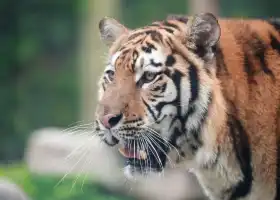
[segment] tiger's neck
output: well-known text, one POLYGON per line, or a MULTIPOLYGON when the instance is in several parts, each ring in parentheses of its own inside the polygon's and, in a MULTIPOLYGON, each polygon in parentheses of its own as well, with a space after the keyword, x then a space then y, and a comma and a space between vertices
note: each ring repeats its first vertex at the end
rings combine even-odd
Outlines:
POLYGON ((203 167, 209 167, 215 163, 216 163, 221 149, 221 145, 223 145, 225 141, 226 132, 228 131, 226 125, 227 118, 228 118, 226 110, 227 110, 227 105, 221 90, 219 83, 213 84, 212 96, 212 100, 208 107, 207 117, 201 127, 200 137, 203 144, 197 152, 195 156, 195 160, 198 167, 202 166, 203 167))
POLYGON ((211 82, 211 86, 202 89, 204 93, 202 92, 197 100, 194 104, 189 106, 190 107, 187 114, 188 118, 184 124, 182 122, 182 135, 177 138, 176 143, 177 146, 181 152, 184 152, 184 158, 180 158, 187 162, 191 160, 195 162, 199 165, 209 165, 215 161, 217 154, 219 150, 219 143, 221 143, 223 139, 221 137, 225 134, 221 134, 226 131, 225 122, 227 119, 226 106, 226 102, 223 96, 218 79, 211 82), (204 154, 208 151, 208 155, 204 154))

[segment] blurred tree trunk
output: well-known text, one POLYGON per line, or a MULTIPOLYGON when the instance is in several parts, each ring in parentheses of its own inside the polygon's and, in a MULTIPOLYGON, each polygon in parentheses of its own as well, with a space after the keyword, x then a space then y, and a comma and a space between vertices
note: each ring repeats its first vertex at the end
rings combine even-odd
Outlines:
POLYGON ((219 0, 188 0, 189 4, 188 9, 189 7, 189 12, 190 14, 194 14, 204 12, 209 12, 214 14, 215 15, 219 15, 219 0))
POLYGON ((80 61, 79 65, 81 89, 80 119, 84 122, 88 122, 94 120, 94 116, 98 93, 97 89, 97 85, 98 79, 105 66, 105 55, 107 51, 104 44, 100 40, 99 30, 98 25, 100 20, 105 16, 109 16, 119 18, 118 13, 120 13, 120 1, 118 0, 110 1, 112 0, 87 0, 84 6, 84 11, 86 14, 86 16, 82 16, 81 38, 80 51, 80 61))

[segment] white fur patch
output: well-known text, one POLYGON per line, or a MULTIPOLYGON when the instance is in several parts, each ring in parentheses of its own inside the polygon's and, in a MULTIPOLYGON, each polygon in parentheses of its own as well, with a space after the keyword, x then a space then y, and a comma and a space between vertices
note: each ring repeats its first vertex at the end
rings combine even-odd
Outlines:
POLYGON ((121 51, 119 51, 114 54, 113 55, 111 58, 111 62, 112 66, 115 66, 115 63, 117 59, 121 53, 121 51))
POLYGON ((207 86, 200 85, 199 92, 200 90, 199 94, 198 99, 195 101, 193 106, 195 106, 196 110, 189 118, 186 124, 186 128, 190 130, 191 129, 195 129, 199 127, 201 125, 200 122, 201 119, 208 108, 209 101, 209 97, 211 90, 210 85, 209 87, 207 86))
POLYGON ((184 77, 182 77, 181 84, 181 97, 180 101, 181 111, 183 113, 187 113, 187 112, 189 108, 189 102, 191 95, 190 89, 191 85, 190 84, 189 78, 187 75, 184 77))

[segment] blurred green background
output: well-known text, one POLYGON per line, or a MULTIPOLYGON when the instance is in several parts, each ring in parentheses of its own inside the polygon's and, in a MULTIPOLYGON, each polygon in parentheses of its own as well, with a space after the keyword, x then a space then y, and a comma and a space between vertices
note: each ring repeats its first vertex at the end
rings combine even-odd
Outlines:
MULTIPOLYGON (((80 73, 81 63, 81 54, 79 50, 81 46, 81 30, 87 18, 94 16, 89 6, 93 1, 86 0, 0 0, 0 25, 1 29, 0 36, 0 109, 0 161, 2 168, 0 172, 0 176, 7 176, 22 186, 27 193, 35 199, 43 200, 48 199, 56 200, 69 199, 110 199, 125 198, 111 195, 103 189, 90 183, 83 187, 83 192, 79 188, 81 184, 70 193, 73 179, 68 180, 55 189, 53 187, 60 178, 43 177, 30 174, 22 161, 26 144, 31 133, 36 129, 50 126, 67 127, 81 119, 81 110, 83 106, 82 96, 83 78, 80 73)), ((118 19, 129 27, 134 28, 156 20, 165 18, 167 14, 187 14, 190 9, 188 1, 184 0, 119 0, 119 6, 118 19)), ((280 0, 221 0, 217 3, 220 17, 255 17, 260 18, 279 17, 280 0)), ((96 79, 97 75, 92 75, 92 79, 96 79)), ((101 70, 103 66, 92 66, 97 67, 101 70)), ((97 24, 90 24, 96 27, 97 24)))

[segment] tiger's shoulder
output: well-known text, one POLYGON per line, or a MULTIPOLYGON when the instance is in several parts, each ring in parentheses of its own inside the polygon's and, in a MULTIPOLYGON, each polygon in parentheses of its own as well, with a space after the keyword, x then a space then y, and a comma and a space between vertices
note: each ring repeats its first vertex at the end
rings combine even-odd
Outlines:
MULTIPOLYGON (((218 78, 222 94, 220 99, 225 99, 227 119, 224 123, 224 132, 217 131, 218 144, 222 149, 222 153, 233 151, 226 145, 228 140, 232 144, 239 164, 244 178, 236 187, 236 191, 233 196, 237 199, 241 197, 245 199, 279 199, 280 193, 280 182, 278 178, 280 173, 280 111, 280 19, 250 19, 218 18, 221 32, 219 41, 214 48, 216 66, 215 64, 216 74, 214 78, 218 78)), ((205 185, 204 189, 211 191, 212 182, 201 178, 200 182, 205 185)), ((180 21, 189 19, 182 16, 172 16, 168 19, 171 19, 180 21)), ((213 175, 198 171, 197 177, 210 177, 213 175)), ((213 95, 219 93, 220 89, 213 89, 213 95)), ((219 164, 227 167, 227 163, 220 160, 219 164)), ((220 119, 220 115, 213 115, 212 118, 220 119)), ((234 162, 231 157, 229 162, 234 162)))

